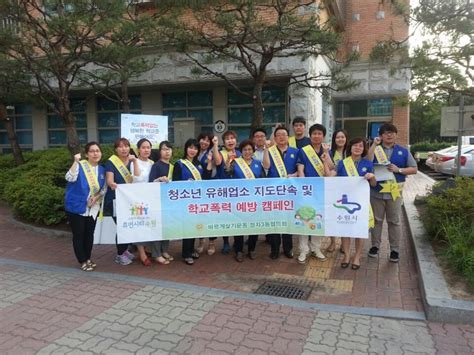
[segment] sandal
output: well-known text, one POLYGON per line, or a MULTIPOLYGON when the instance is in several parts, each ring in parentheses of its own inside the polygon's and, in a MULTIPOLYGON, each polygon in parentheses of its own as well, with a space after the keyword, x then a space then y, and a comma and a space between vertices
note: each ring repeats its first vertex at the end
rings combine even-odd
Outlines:
POLYGON ((200 257, 199 253, 195 250, 191 255, 193 259, 198 259, 200 257))
POLYGON ((348 262, 342 262, 341 264, 341 268, 343 268, 344 269, 349 267, 350 263, 348 262))
POLYGON ((164 257, 162 256, 159 257, 155 258, 155 261, 159 264, 163 265, 167 265, 171 262, 164 257))
POLYGON ((162 256, 166 259, 171 262, 172 261, 174 260, 174 257, 167 253, 163 253, 162 256))
POLYGON ((202 239, 200 239, 198 244, 198 248, 197 246, 196 250, 198 253, 202 253, 204 250, 204 240, 202 239))
POLYGON ((187 265, 193 265, 194 263, 194 259, 192 258, 185 258, 184 260, 187 265))
POLYGON ((215 246, 214 242, 210 242, 209 245, 207 253, 211 256, 214 255, 216 250, 215 251, 215 246))
POLYGON ((356 264, 352 264, 351 268, 352 270, 356 270, 360 269, 360 267, 361 265, 356 264))
POLYGON ((80 267, 82 271, 89 272, 93 271, 94 270, 90 265, 89 266, 87 262, 85 262, 80 266, 82 267, 80 267))
POLYGON ((90 260, 88 260, 86 261, 87 265, 88 265, 94 269, 97 267, 97 264, 94 262, 90 260))

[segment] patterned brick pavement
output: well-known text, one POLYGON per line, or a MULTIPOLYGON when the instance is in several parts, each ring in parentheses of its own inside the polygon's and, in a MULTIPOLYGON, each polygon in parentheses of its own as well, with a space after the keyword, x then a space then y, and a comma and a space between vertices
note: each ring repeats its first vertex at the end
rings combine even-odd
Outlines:
MULTIPOLYGON (((385 235, 379 259, 366 258, 366 252, 361 260, 362 268, 357 271, 339 268, 343 256, 338 251, 327 254, 329 260, 322 262, 313 258, 305 265, 298 264, 296 260, 283 257, 276 261, 269 259, 269 246, 261 240, 257 245, 258 259, 253 261, 247 259, 242 263, 235 262, 231 255, 222 255, 218 252, 212 256, 204 255, 191 267, 184 264, 179 256, 181 243, 177 241, 171 243, 171 253, 176 256, 176 261, 167 266, 155 265, 147 268, 137 262, 125 267, 113 263, 115 246, 94 246, 93 259, 97 262, 99 271, 164 280, 237 291, 254 292, 264 281, 283 280, 308 284, 315 287, 308 302, 336 305, 423 312, 423 308, 414 256, 405 219, 403 225, 403 237, 401 241, 401 261, 398 265, 388 262, 388 249, 386 225, 383 233, 385 235)), ((0 257, 66 267, 77 267, 69 238, 58 238, 24 229, 12 223, 9 209, 0 205, 0 257)), ((424 192, 427 182, 421 177, 415 176, 408 179, 406 191, 410 193, 424 192)), ((295 255, 297 255, 298 238, 294 236, 295 255)), ((220 237, 217 242, 218 250, 222 242, 220 237)), ((368 250, 370 244, 367 240, 365 250, 368 250)), ((327 245, 329 241, 325 239, 323 245, 327 245)))
POLYGON ((35 264, 20 267, 18 262, 2 259, 0 266, 0 289, 3 295, 0 313, 0 353, 5 354, 80 354, 146 354, 150 353, 171 354, 405 354, 472 354, 474 350, 474 327, 418 321, 399 320, 309 309, 306 302, 300 302, 301 306, 288 306, 269 301, 225 296, 216 291, 201 292, 191 286, 186 289, 163 287, 158 280, 154 286, 135 279, 117 281, 109 274, 85 275, 73 269, 50 268, 35 264))

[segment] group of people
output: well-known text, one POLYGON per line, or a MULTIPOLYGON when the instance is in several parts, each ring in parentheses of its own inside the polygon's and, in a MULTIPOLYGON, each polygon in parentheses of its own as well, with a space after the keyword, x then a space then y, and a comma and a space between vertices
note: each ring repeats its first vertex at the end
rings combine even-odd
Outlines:
MULTIPOLYGON (((118 184, 135 183, 163 183, 186 180, 277 178, 306 177, 362 176, 371 186, 371 205, 373 210, 374 226, 371 231, 371 247, 367 256, 377 258, 380 246, 383 220, 387 219, 390 248, 390 261, 399 262, 401 199, 394 191, 401 193, 406 176, 417 172, 417 164, 408 149, 396 144, 397 129, 392 123, 384 123, 379 130, 379 135, 368 148, 365 138, 357 137, 349 140, 347 132, 341 128, 333 133, 331 145, 325 144, 326 128, 320 124, 314 124, 309 129, 309 136, 306 136, 306 120, 302 117, 295 117, 292 122, 294 136, 290 137, 288 129, 282 125, 276 126, 269 141, 264 128, 257 128, 252 133, 252 139, 243 140, 239 145, 235 131, 227 131, 222 135, 223 145, 219 151, 217 137, 204 132, 195 139, 189 139, 185 142, 183 157, 174 164, 170 162, 173 146, 167 141, 160 142, 158 149, 158 159, 155 163, 150 158, 153 146, 149 140, 143 139, 137 142, 137 155, 132 154, 130 143, 126 138, 118 138, 114 143, 115 154, 108 159, 103 168, 99 163, 102 157, 100 145, 94 141, 85 145, 85 159, 81 160, 81 154, 74 155, 74 162, 66 175, 67 185, 65 199, 65 209, 73 234, 73 248, 81 269, 85 271, 93 271, 96 266, 91 257, 96 219, 102 202, 104 215, 115 217, 115 191, 118 184), (388 192, 374 174, 374 163, 385 167, 394 177, 388 192)), ((174 258, 169 253, 169 240, 135 244, 139 259, 143 265, 150 266, 153 260, 162 265, 169 264, 174 258)), ((326 257, 321 249, 321 237, 300 235, 297 262, 304 264, 310 256, 326 261, 326 257)), ((342 268, 359 269, 365 239, 355 238, 355 254, 351 257, 351 238, 341 238, 342 268)), ((293 258, 293 236, 288 234, 268 234, 265 239, 270 245, 270 259, 279 259, 281 246, 286 258, 293 258)), ((182 239, 182 257, 187 265, 192 265, 205 250, 205 238, 195 239, 182 239)), ((114 261, 121 265, 129 265, 135 257, 130 245, 116 243, 117 253, 114 261)), ((244 236, 233 236, 233 246, 236 262, 244 261, 244 236)), ((257 235, 250 235, 247 241, 248 258, 252 260, 256 258, 257 235)), ((213 255, 216 251, 215 238, 208 238, 207 255, 213 255)), ((222 253, 227 254, 231 251, 229 237, 223 237, 222 253)), ((336 238, 332 237, 326 252, 334 252, 336 248, 336 238)))

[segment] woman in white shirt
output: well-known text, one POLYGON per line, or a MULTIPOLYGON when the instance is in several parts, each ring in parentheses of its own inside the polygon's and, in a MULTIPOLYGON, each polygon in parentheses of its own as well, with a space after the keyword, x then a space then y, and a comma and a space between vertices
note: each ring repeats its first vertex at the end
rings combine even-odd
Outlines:
MULTIPOLYGON (((139 165, 140 172, 139 176, 133 176, 133 183, 147 183, 149 180, 149 175, 154 162, 148 158, 151 156, 152 143, 146 138, 141 138, 137 143, 138 158, 135 162, 139 165)), ((141 243, 135 243, 139 252, 139 256, 141 263, 145 266, 151 266, 151 261, 148 257, 145 250, 145 246, 149 246, 150 243, 146 242, 141 243)), ((133 174, 134 167, 132 164, 132 176, 133 174)))

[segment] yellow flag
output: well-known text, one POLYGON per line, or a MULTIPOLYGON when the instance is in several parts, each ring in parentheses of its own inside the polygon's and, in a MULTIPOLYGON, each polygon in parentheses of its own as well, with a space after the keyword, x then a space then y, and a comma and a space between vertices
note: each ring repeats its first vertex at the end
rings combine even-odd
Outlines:
POLYGON ((397 200, 396 199, 401 197, 399 188, 397 182, 393 181, 386 181, 388 182, 381 183, 382 190, 379 191, 382 193, 390 193, 392 197, 393 200, 397 200))

